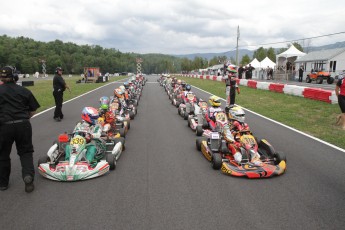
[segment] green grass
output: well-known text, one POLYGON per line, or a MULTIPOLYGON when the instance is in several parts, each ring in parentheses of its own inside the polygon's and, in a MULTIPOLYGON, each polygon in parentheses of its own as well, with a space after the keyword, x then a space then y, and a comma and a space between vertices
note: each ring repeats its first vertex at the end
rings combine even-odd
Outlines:
MULTIPOLYGON (((241 93, 236 96, 236 104, 260 114, 313 136, 342 148, 345 149, 345 131, 335 125, 336 116, 341 113, 338 104, 330 104, 323 102, 296 96, 273 92, 266 90, 255 89, 239 85, 241 93)), ((179 77, 188 83, 225 99, 225 86, 223 82, 219 82, 208 80, 195 79, 193 78, 179 77)))
MULTIPOLYGON (((32 92, 40 104, 42 106, 36 111, 38 112, 42 111, 51 107, 55 105, 54 98, 52 94, 53 85, 52 84, 52 78, 47 80, 36 80, 33 86, 25 87, 27 88, 32 91, 32 92)), ((114 77, 110 78, 109 82, 101 83, 89 83, 85 84, 83 83, 77 84, 76 81, 82 78, 80 76, 64 77, 64 78, 67 84, 71 89, 71 93, 69 93, 67 89, 64 93, 64 101, 66 101, 82 94, 99 87, 105 84, 107 84, 111 81, 114 81, 126 78, 126 76, 114 77)))

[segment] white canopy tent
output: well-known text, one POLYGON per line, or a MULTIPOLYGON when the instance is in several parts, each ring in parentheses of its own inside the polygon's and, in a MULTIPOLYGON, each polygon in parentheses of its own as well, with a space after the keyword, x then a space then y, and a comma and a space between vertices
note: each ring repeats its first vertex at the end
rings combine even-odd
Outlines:
POLYGON ((275 63, 270 59, 267 57, 265 59, 260 62, 261 69, 262 68, 267 68, 268 65, 270 68, 274 68, 276 65, 276 63, 275 63))
POLYGON ((292 63, 298 58, 303 56, 307 54, 306 53, 299 51, 295 46, 291 44, 290 48, 282 53, 277 55, 276 58, 276 64, 279 66, 285 66, 286 62, 289 61, 292 63))
POLYGON ((253 62, 250 62, 251 66, 255 68, 260 68, 260 62, 255 58, 255 59, 251 61, 253 62))

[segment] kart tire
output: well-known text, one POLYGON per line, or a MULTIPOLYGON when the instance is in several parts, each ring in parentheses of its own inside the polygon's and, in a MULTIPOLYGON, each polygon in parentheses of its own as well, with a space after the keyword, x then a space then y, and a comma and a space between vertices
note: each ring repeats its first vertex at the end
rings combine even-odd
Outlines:
POLYGON ((210 126, 209 125, 205 118, 203 120, 202 128, 206 129, 210 126))
POLYGON ((274 157, 274 164, 277 165, 282 161, 286 161, 284 162, 288 161, 286 159, 286 155, 282 152, 275 152, 274 157))
POLYGON ((181 112, 179 107, 178 110, 178 115, 181 115, 181 112))
MULTIPOLYGON (((127 127, 129 131, 130 128, 130 121, 125 121, 127 122, 127 127)), ((123 123, 122 127, 123 129, 124 125, 123 123)))
POLYGON ((190 127, 191 125, 191 119, 192 118, 188 117, 187 122, 187 126, 190 127))
POLYGON ((306 83, 311 83, 312 80, 311 80, 310 76, 307 76, 306 79, 306 83))
POLYGON ((121 137, 125 138, 126 134, 125 129, 124 128, 120 128, 119 130, 120 136, 121 137))
POLYGON ((201 146, 202 142, 206 140, 204 137, 200 137, 196 139, 196 147, 198 151, 201 151, 201 146))
POLYGON ((124 152, 125 148, 125 138, 123 137, 118 137, 120 138, 115 138, 114 141, 114 146, 119 142, 123 143, 122 144, 122 148, 124 152))
POLYGON ((195 130, 197 136, 202 136, 203 132, 203 130, 202 126, 198 125, 196 128, 196 132, 195 130))
POLYGON ((187 112, 185 112, 184 115, 184 120, 187 120, 189 116, 187 112))
POLYGON ((211 159, 212 167, 215 170, 219 170, 221 168, 222 164, 222 159, 221 154, 217 153, 213 153, 212 156, 212 161, 211 159))
POLYGON ((46 163, 50 160, 48 156, 41 156, 38 160, 38 167, 41 165, 39 164, 46 163))
POLYGON ((116 161, 114 155, 110 153, 107 153, 105 157, 107 162, 108 163, 110 167, 108 168, 111 170, 115 170, 116 168, 116 161))
POLYGON ((130 111, 129 114, 130 119, 133 120, 135 116, 134 112, 132 111, 130 111))

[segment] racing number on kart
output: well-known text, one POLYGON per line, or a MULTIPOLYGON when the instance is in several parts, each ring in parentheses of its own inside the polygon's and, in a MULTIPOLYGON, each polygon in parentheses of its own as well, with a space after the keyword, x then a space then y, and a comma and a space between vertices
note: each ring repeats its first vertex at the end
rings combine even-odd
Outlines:
POLYGON ((73 145, 80 145, 84 144, 84 139, 79 137, 76 137, 72 139, 70 144, 73 145))

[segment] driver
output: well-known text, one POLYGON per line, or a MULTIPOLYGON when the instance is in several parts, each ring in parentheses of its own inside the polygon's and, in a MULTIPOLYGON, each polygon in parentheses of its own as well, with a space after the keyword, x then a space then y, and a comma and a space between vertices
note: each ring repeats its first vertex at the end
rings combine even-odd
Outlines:
MULTIPOLYGON (((97 109, 96 109, 92 107, 85 107, 82 111, 82 116, 81 114, 82 121, 78 123, 74 129, 73 134, 75 135, 79 135, 84 137, 86 141, 86 147, 85 145, 86 150, 85 157, 89 164, 95 163, 95 156, 97 152, 96 144, 95 143, 93 139, 95 138, 99 138, 101 133, 101 129, 97 123, 99 116, 97 109)), ((68 144, 65 149, 65 161, 69 161, 70 156, 71 152, 71 146, 72 145, 68 144)))
POLYGON ((210 107, 208 107, 207 112, 205 115, 205 118, 208 123, 211 130, 214 131, 216 127, 215 120, 215 114, 218 112, 223 112, 223 109, 219 106, 221 106, 220 98, 214 95, 212 96, 210 96, 209 101, 210 107))

